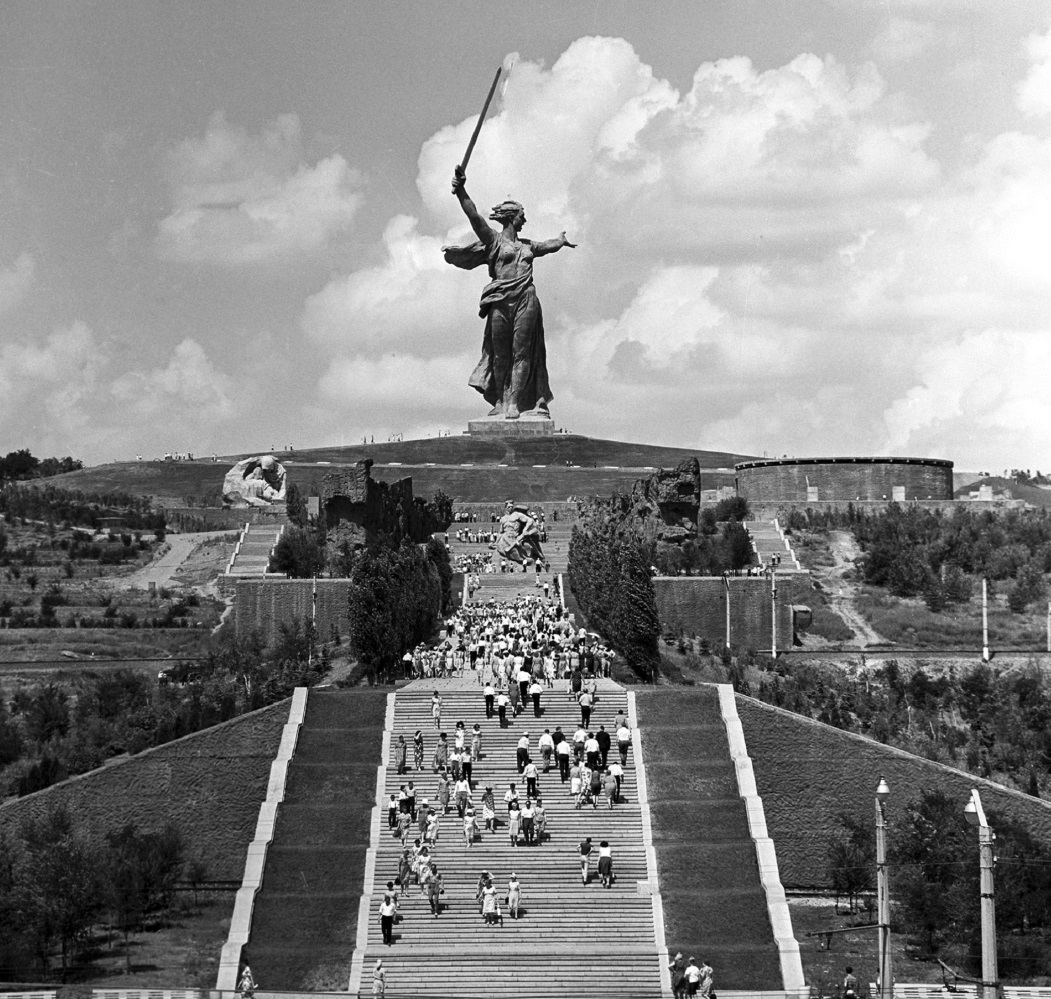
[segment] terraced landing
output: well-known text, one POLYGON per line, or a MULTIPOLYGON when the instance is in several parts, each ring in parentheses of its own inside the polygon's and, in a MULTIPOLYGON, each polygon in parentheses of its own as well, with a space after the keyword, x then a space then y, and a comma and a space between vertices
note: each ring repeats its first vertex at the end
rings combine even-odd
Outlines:
POLYGON ((387 691, 310 691, 305 720, 288 774, 285 798, 280 807, 274 840, 268 851, 262 888, 256 898, 247 958, 260 985, 268 991, 292 991, 300 989, 346 989, 357 920, 382 741, 387 691))
POLYGON ((655 846, 662 894, 668 951, 705 959, 715 970, 718 990, 770 990, 782 987, 780 964, 743 801, 741 797, 714 686, 685 691, 639 691, 635 699, 642 736, 655 846))
MULTIPOLYGON (((476 995, 562 999, 612 994, 642 998, 660 996, 660 972, 634 762, 630 754, 623 787, 624 801, 615 807, 577 810, 555 770, 540 776, 539 787, 547 812, 547 837, 537 846, 510 846, 502 795, 512 780, 525 792, 516 767, 516 742, 528 730, 533 756, 542 729, 560 726, 571 735, 580 721, 579 708, 568 700, 564 683, 542 697, 543 716, 537 720, 530 709, 502 730, 497 719, 486 720, 481 689, 473 680, 417 681, 400 690, 396 696, 392 742, 421 730, 426 738, 425 769, 399 776, 392 766, 386 770, 387 795, 412 778, 421 798, 435 802, 437 780, 430 764, 437 735, 430 716, 431 691, 439 686, 444 698, 442 730, 452 734, 459 719, 469 731, 476 721, 482 726, 482 756, 474 770, 479 817, 481 792, 487 784, 494 788, 500 825, 496 833, 485 833, 468 849, 454 808, 442 822, 435 857, 446 887, 441 914, 434 916, 417 888, 404 894, 392 946, 383 946, 377 912, 385 884, 396 876, 402 844, 387 831, 385 814, 377 851, 374 882, 367 886, 370 911, 361 995, 371 993, 371 970, 377 957, 386 965, 388 994, 420 996, 476 995), (484 925, 474 896, 480 871, 490 870, 502 895, 513 870, 523 886, 520 920, 511 921, 505 908, 503 925, 484 925), (617 884, 604 890, 596 877, 593 858, 589 883, 581 884, 578 843, 590 834, 596 847, 603 838, 612 844, 617 884)), ((610 731, 618 709, 628 710, 625 690, 603 680, 591 722, 595 732, 602 723, 610 731)))

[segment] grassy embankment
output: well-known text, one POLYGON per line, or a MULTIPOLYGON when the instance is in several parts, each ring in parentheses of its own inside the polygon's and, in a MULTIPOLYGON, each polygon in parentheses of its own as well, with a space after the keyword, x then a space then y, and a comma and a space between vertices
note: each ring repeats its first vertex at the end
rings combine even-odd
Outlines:
POLYGON ((637 691, 637 699, 668 945, 670 950, 705 958, 717 970, 720 989, 773 989, 781 987, 780 969, 754 849, 714 689, 707 687, 689 691, 637 691))
POLYGON ((281 990, 345 990, 356 931, 358 905, 363 889, 365 855, 369 845, 371 810, 374 805, 387 695, 383 690, 311 691, 306 718, 291 767, 272 846, 268 852, 262 889, 256 900, 249 950, 254 974, 267 988, 281 990))

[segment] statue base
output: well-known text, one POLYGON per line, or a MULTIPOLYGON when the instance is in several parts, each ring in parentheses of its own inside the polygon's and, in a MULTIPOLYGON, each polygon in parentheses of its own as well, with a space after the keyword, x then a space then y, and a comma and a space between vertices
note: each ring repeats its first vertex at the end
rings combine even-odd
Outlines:
POLYGON ((488 437, 507 437, 522 438, 553 437, 555 430, 553 418, 534 415, 524 415, 516 419, 508 419, 502 416, 482 417, 468 422, 468 432, 471 436, 488 437))

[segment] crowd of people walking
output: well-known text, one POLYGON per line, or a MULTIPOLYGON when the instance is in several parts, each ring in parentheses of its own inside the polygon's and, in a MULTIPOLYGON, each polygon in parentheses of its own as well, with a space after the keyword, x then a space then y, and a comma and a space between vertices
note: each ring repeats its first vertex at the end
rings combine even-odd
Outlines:
MULTIPOLYGON (((388 800, 388 832, 402 842, 398 870, 387 884, 379 911, 384 944, 393 944, 393 929, 403 899, 417 889, 426 899, 434 917, 442 912, 445 883, 436 861, 443 823, 452 822, 464 849, 471 849, 484 838, 504 833, 509 849, 540 848, 550 839, 549 818, 541 784, 552 794, 560 788, 578 807, 613 807, 619 799, 631 744, 631 730, 623 712, 592 728, 591 717, 598 695, 598 675, 608 674, 612 653, 582 629, 576 629, 560 607, 532 595, 510 602, 463 606, 446 623, 446 639, 435 649, 417 649, 412 657, 415 676, 467 675, 479 683, 478 720, 460 719, 452 727, 443 723, 444 697, 436 688, 430 698, 431 734, 422 728, 398 735, 392 747, 392 762, 399 776, 409 777, 388 800), (506 729, 531 706, 533 718, 542 724, 546 712, 545 699, 563 695, 580 709, 580 728, 565 733, 561 725, 547 726, 533 735, 524 728, 506 765, 512 776, 499 804, 493 784, 476 782, 474 768, 483 758, 483 726, 494 722, 506 729), (432 795, 425 796, 416 785, 432 778, 436 781, 432 795)), ((488 869, 478 877, 475 898, 483 922, 502 924, 505 913, 516 919, 522 914, 522 883, 512 872, 503 892, 488 869)), ((613 848, 605 838, 597 848, 598 874, 603 888, 614 887, 613 848)), ((589 883, 590 838, 581 844, 583 884, 589 883)))

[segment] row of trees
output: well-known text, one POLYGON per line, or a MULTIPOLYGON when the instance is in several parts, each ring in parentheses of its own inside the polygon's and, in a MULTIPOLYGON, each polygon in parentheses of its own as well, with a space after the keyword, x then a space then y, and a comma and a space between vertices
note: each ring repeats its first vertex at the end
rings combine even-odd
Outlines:
POLYGON ((82 676, 69 688, 52 682, 18 690, 8 704, 0 700, 0 796, 32 793, 67 777, 92 770, 110 758, 156 746, 288 697, 296 686, 314 684, 329 671, 328 649, 319 643, 310 621, 297 621, 281 628, 273 645, 266 649, 257 635, 230 642, 201 660, 172 670, 167 682, 157 685, 144 673, 126 668, 94 676, 82 676))
POLYGON ((1010 608, 1019 613, 1046 595, 1045 575, 1051 571, 1051 514, 1046 510, 973 511, 959 506, 951 513, 892 503, 884 510, 868 513, 851 505, 843 512, 793 511, 785 521, 788 528, 817 530, 850 529, 865 553, 861 569, 864 581, 901 597, 923 596, 932 610, 939 611, 947 605, 970 600, 974 578, 980 577, 1005 585, 1010 608))
POLYGON ((441 542, 432 538, 425 546, 406 542, 397 547, 387 544, 373 546, 356 554, 348 567, 351 584, 349 599, 350 643, 353 654, 368 672, 371 682, 390 677, 405 652, 432 637, 441 615, 450 608, 452 599, 452 573, 447 550, 441 542))
MULTIPOLYGON (((975 976, 981 973, 981 936, 978 850, 974 831, 964 822, 961 802, 937 790, 926 790, 921 797, 889 812, 889 874, 894 910, 894 930, 908 934, 926 957, 939 957, 975 976)), ((1042 938, 1051 925, 1051 852, 1020 825, 992 811, 988 818, 997 835, 996 890, 999 970, 1003 978, 1016 979, 1051 973, 1051 956, 1042 938)), ((836 893, 852 900, 875 890, 875 848, 873 824, 848 815, 842 817, 828 849, 828 874, 836 893)))
POLYGON ((97 531, 103 518, 119 518, 124 528, 128 530, 163 531, 167 525, 163 509, 155 509, 149 499, 119 492, 92 494, 50 486, 38 487, 10 484, 0 488, 0 512, 9 522, 16 518, 24 520, 41 521, 56 525, 89 527, 97 531))
POLYGON ((604 636, 639 677, 648 681, 655 680, 659 672, 660 658, 658 643, 660 628, 648 559, 637 539, 630 534, 620 534, 614 525, 609 524, 590 530, 575 527, 571 538, 569 556, 569 581, 574 595, 591 626, 604 636))
POLYGON ((62 458, 49 457, 41 460, 32 455, 28 449, 21 449, 9 453, 0 459, 0 482, 43 478, 78 470, 83 467, 82 462, 69 456, 62 458))
POLYGON ((181 832, 171 822, 157 829, 141 829, 133 822, 109 831, 99 842, 77 826, 68 810, 60 806, 38 819, 27 820, 16 833, 0 833, 0 967, 6 980, 32 980, 37 970, 48 972, 57 949, 63 976, 80 951, 86 951, 92 929, 103 920, 124 935, 126 964, 130 972, 129 935, 151 920, 163 919, 173 902, 176 884, 185 879, 198 886, 207 875, 202 861, 188 857, 181 832))

